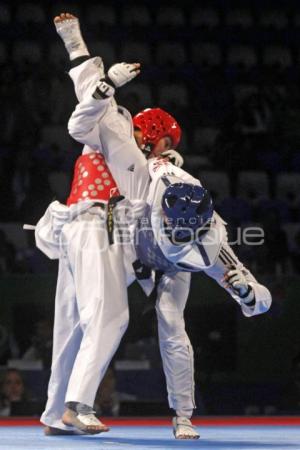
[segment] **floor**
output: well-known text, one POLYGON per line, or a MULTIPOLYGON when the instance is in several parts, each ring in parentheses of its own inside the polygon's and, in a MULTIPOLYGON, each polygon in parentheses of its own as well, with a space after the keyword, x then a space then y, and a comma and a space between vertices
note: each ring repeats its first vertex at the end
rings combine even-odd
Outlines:
POLYGON ((162 450, 175 449, 179 450, 188 449, 212 449, 216 450, 223 449, 232 450, 237 449, 250 450, 257 449, 300 450, 300 419, 288 421, 273 420, 247 421, 244 417, 240 420, 198 420, 201 437, 199 441, 182 441, 174 439, 171 428, 167 420, 152 419, 146 420, 125 420, 107 421, 111 427, 110 433, 91 436, 70 436, 48 437, 44 436, 42 427, 35 421, 6 421, 0 420, 0 449, 11 450, 21 450, 26 449, 35 450, 62 449, 103 450, 162 450), (149 426, 145 425, 148 420, 149 426))

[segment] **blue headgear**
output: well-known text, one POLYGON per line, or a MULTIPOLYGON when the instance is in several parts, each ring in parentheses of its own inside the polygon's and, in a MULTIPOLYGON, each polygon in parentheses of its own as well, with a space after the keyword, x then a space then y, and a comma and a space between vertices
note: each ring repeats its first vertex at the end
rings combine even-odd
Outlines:
POLYGON ((168 220, 168 225, 176 234, 176 239, 183 240, 187 237, 193 236, 195 231, 202 228, 210 222, 213 214, 213 205, 211 197, 208 191, 201 186, 185 183, 176 183, 168 185, 164 193, 162 199, 162 208, 168 220))

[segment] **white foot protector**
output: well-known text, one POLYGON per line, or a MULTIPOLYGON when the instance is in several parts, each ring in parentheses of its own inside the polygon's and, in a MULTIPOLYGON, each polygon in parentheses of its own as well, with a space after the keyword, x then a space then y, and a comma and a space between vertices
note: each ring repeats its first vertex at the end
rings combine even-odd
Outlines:
POLYGON ((96 434, 109 431, 109 428, 98 419, 93 413, 85 414, 79 414, 71 409, 67 408, 64 414, 63 413, 62 421, 65 425, 72 426, 82 431, 87 434, 96 434))
POLYGON ((89 52, 84 41, 81 33, 80 26, 78 18, 75 17, 62 20, 55 22, 55 26, 58 33, 62 39, 69 54, 71 60, 72 60, 81 56, 89 56, 89 52))
POLYGON ((199 439, 200 437, 199 433, 197 432, 192 424, 191 420, 185 417, 174 417, 172 421, 173 425, 173 432, 176 439, 199 439))

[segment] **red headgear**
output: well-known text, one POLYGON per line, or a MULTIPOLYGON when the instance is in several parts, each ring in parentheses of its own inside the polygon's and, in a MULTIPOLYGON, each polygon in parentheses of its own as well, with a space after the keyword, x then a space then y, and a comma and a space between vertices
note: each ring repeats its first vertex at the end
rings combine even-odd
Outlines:
POLYGON ((165 111, 159 108, 147 108, 139 113, 133 117, 134 128, 138 128, 142 132, 142 136, 143 144, 151 144, 156 145, 161 138, 168 136, 172 139, 172 148, 176 148, 180 140, 181 134, 181 129, 179 125, 175 119, 169 114, 165 111))

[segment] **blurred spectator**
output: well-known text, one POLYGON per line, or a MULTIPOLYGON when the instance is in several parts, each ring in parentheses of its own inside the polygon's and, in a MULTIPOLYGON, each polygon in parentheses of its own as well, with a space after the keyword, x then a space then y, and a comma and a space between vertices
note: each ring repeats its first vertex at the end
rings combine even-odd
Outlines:
POLYGON ((94 407, 97 416, 118 416, 120 409, 120 399, 119 394, 116 390, 116 379, 114 371, 111 367, 109 367, 100 385, 96 395, 94 407))
POLYGON ((16 369, 8 369, 4 374, 3 378, 1 381, 1 388, 0 393, 1 397, 0 404, 0 416, 7 416, 11 415, 11 403, 24 401, 27 397, 25 390, 24 381, 20 372, 16 369))
POLYGON ((39 415, 41 410, 41 405, 34 401, 32 399, 27 391, 21 372, 13 367, 5 371, 1 380, 0 393, 0 416, 11 416, 16 415, 20 416, 29 415, 39 415))
POLYGON ((42 319, 35 323, 35 333, 32 337, 32 344, 25 352, 22 358, 24 360, 30 361, 34 361, 41 360, 44 368, 50 368, 51 364, 52 352, 52 343, 53 327, 51 319, 42 319))

